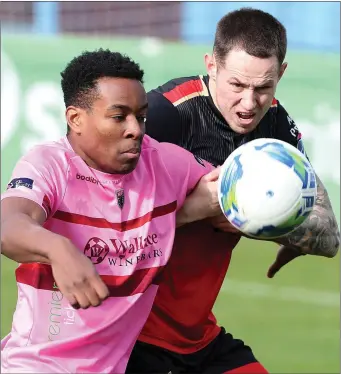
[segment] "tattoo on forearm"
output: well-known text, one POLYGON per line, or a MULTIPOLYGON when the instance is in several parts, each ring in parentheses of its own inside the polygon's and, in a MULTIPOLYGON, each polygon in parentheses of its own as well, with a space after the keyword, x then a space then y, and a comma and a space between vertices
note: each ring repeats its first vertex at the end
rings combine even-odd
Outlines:
POLYGON ((318 255, 329 257, 332 257, 336 255, 338 251, 340 243, 340 234, 337 222, 327 192, 319 178, 316 175, 317 183, 317 196, 316 203, 313 210, 304 223, 295 230, 282 238, 279 238, 278 243, 295 248, 305 254, 318 255))

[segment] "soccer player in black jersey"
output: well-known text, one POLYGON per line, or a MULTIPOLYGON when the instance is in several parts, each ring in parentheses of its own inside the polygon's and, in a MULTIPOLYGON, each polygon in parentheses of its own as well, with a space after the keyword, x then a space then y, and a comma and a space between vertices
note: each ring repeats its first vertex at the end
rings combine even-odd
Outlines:
MULTIPOLYGON (((304 151, 301 135, 295 123, 275 97, 276 88, 288 65, 284 61, 287 47, 286 30, 280 22, 269 14, 258 10, 245 8, 229 13, 221 19, 217 27, 212 55, 205 55, 206 76, 195 76, 174 79, 148 93, 149 106, 146 127, 147 134, 162 142, 170 142, 184 147, 197 156, 198 163, 202 157, 216 166, 222 164, 232 151, 244 143, 256 138, 276 138, 287 142, 304 151)), ((238 242, 238 237, 225 218, 219 217, 209 223, 198 222, 179 228, 171 260, 167 268, 150 316, 133 350, 126 373, 193 373, 197 372, 211 374, 234 373, 267 373, 266 369, 256 360, 250 348, 218 326, 211 311, 228 268, 232 249, 238 242)), ((318 195, 316 205, 309 217, 298 229, 277 241, 281 245, 275 261, 269 269, 268 276, 272 277, 285 264, 303 254, 334 257, 339 247, 339 231, 327 192, 318 177, 318 195)))

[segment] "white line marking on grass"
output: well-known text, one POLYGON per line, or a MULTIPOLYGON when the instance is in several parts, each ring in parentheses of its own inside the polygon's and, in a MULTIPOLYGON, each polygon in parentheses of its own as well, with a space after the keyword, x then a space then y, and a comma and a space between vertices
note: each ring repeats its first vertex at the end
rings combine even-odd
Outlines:
POLYGON ((247 282, 236 280, 227 279, 224 283, 221 292, 232 294, 243 297, 268 298, 292 302, 297 302, 327 307, 340 307, 340 293, 329 291, 320 291, 297 287, 285 287, 263 284, 265 283, 247 282))

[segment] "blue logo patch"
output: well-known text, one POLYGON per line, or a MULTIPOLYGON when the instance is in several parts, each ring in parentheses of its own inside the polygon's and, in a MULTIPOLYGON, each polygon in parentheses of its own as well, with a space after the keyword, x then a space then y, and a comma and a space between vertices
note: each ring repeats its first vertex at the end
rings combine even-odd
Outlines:
POLYGON ((33 180, 29 178, 15 178, 7 185, 7 189, 22 187, 25 187, 31 189, 33 188, 33 180))

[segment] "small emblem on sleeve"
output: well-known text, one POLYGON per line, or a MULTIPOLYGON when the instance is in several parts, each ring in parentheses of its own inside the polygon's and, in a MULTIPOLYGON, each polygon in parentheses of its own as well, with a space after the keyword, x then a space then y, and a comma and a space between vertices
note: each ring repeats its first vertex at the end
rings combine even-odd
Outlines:
POLYGON ((7 185, 7 189, 15 188, 24 187, 31 189, 33 188, 33 180, 29 178, 15 178, 7 185))
POLYGON ((203 159, 202 159, 196 155, 194 155, 194 157, 199 164, 204 167, 205 167, 205 163, 204 163, 203 159))

